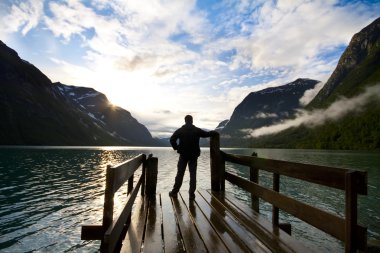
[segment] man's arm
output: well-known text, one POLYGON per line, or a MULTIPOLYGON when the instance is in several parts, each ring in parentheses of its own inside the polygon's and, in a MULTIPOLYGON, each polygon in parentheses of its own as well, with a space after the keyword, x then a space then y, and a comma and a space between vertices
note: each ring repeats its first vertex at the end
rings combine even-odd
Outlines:
POLYGON ((177 140, 179 137, 179 130, 176 130, 173 134, 170 139, 170 143, 174 150, 178 150, 178 147, 177 140))
POLYGON ((200 130, 200 137, 205 138, 209 137, 214 136, 217 132, 213 130, 211 131, 205 131, 201 129, 200 130))

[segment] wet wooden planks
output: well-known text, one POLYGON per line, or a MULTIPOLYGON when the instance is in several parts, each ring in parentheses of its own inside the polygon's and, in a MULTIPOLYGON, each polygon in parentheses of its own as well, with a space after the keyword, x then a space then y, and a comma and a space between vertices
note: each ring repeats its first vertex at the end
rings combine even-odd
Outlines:
POLYGON ((273 227, 269 222, 253 211, 246 205, 238 201, 228 194, 219 194, 208 191, 197 191, 195 201, 189 201, 187 193, 180 193, 177 198, 171 198, 166 194, 158 194, 155 200, 148 200, 141 197, 137 199, 132 214, 130 226, 123 241, 121 252, 222 252, 256 252, 260 253, 271 252, 311 252, 287 234, 273 227))

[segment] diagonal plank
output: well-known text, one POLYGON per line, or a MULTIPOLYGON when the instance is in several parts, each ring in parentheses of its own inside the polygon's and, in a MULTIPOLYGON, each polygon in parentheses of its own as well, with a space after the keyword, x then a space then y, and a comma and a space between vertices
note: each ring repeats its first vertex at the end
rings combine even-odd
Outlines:
POLYGON ((285 232, 278 228, 273 226, 267 219, 253 210, 247 205, 238 200, 231 194, 227 193, 223 193, 209 192, 209 193, 229 209, 231 213, 232 213, 241 220, 243 224, 265 244, 270 249, 275 252, 315 252, 315 251, 305 247, 299 242, 285 232))
POLYGON ((163 252, 162 236, 161 225, 161 214, 160 197, 158 194, 157 199, 151 199, 149 205, 147 217, 147 220, 145 228, 144 247, 144 252, 152 252, 156 253, 163 252))
POLYGON ((200 195, 217 211, 231 229, 241 240, 252 252, 260 252, 262 253, 271 251, 260 242, 255 235, 254 235, 245 227, 243 223, 230 213, 221 203, 211 196, 208 192, 204 191, 199 191, 200 195))
POLYGON ((211 225, 198 206, 195 201, 184 200, 184 202, 189 211, 191 215, 191 218, 195 224, 197 229, 203 240, 209 252, 219 252, 217 253, 229 252, 225 245, 211 225))
POLYGON ((243 243, 235 232, 230 228, 222 215, 209 205, 203 197, 197 191, 196 196, 196 202, 199 207, 214 229, 215 230, 231 252, 251 252, 247 246, 243 243))
POLYGON ((132 211, 132 215, 130 225, 127 232, 125 237, 122 243, 122 247, 120 252, 131 253, 140 252, 141 247, 142 243, 144 229, 148 207, 148 199, 143 197, 137 197, 134 208, 132 211))
POLYGON ((185 252, 185 250, 180 233, 174 212, 173 206, 171 200, 167 194, 161 195, 162 216, 163 224, 162 222, 163 228, 163 233, 165 253, 178 253, 185 252))
POLYGON ((207 252, 207 250, 194 225, 192 221, 189 216, 190 215, 180 196, 177 198, 172 198, 175 212, 176 216, 184 243, 186 251, 190 253, 207 252))

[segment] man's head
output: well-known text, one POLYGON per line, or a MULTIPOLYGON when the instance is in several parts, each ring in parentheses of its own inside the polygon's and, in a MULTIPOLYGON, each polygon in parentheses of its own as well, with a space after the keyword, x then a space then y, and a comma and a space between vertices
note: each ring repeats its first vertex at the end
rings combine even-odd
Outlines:
POLYGON ((185 118, 185 122, 187 125, 191 124, 189 125, 193 124, 193 117, 190 115, 186 115, 185 118))

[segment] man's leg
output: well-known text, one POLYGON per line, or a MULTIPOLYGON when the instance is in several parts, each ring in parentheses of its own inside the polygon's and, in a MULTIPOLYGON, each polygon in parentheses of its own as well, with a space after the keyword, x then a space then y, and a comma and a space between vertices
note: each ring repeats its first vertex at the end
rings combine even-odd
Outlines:
POLYGON ((196 178, 197 162, 197 158, 194 158, 189 160, 189 165, 190 179, 189 196, 190 199, 194 199, 195 198, 196 182, 196 178))
POLYGON ((177 168, 177 174, 175 178, 175 183, 171 192, 173 194, 177 194, 182 184, 183 179, 186 168, 187 163, 187 159, 186 159, 182 156, 180 156, 178 161, 177 168))

